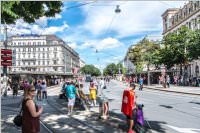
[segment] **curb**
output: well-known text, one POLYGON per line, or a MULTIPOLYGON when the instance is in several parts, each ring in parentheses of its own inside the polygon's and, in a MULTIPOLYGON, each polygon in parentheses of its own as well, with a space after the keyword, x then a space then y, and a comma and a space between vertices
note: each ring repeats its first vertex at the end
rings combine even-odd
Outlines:
MULTIPOLYGON (((196 96, 200 96, 200 93, 193 93, 185 92, 175 91, 164 89, 160 89, 146 86, 142 87, 150 90, 162 91, 175 93, 182 94, 192 95, 196 96)), ((137 83, 136 86, 139 86, 137 83)), ((122 83, 123 83, 123 82, 122 81, 122 83)))
POLYGON ((153 87, 144 86, 144 88, 148 88, 147 89, 160 91, 171 92, 180 94, 184 94, 191 95, 200 96, 200 93, 193 93, 185 92, 175 91, 162 89, 152 88, 153 87))

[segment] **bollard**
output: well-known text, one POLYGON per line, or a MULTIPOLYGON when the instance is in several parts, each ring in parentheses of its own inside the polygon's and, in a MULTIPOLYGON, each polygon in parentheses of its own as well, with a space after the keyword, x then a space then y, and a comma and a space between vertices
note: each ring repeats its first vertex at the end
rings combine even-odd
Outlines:
POLYGON ((104 99, 100 99, 99 106, 99 111, 100 115, 99 118, 102 119, 107 119, 108 117, 108 113, 109 109, 108 100, 107 101, 104 97, 104 99))

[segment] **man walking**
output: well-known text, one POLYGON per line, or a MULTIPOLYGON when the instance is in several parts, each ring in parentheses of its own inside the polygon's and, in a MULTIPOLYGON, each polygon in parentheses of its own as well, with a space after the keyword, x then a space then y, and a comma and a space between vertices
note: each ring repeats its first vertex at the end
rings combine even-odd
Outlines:
POLYGON ((71 115, 73 111, 74 106, 76 97, 76 94, 79 98, 80 97, 78 91, 75 87, 73 83, 73 80, 72 82, 71 80, 70 85, 69 84, 66 88, 66 93, 68 100, 68 115, 71 115))
POLYGON ((99 96, 103 95, 103 92, 102 92, 105 86, 105 82, 104 82, 103 78, 101 78, 100 83, 99 96))
POLYGON ((140 85, 139 90, 142 90, 143 88, 143 79, 144 78, 140 77, 139 82, 140 85))
POLYGON ((167 79, 166 80, 168 88, 170 87, 170 77, 171 76, 167 75, 167 79))
POLYGON ((36 83, 35 88, 37 92, 37 101, 38 99, 41 100, 41 88, 40 79, 37 84, 36 83))

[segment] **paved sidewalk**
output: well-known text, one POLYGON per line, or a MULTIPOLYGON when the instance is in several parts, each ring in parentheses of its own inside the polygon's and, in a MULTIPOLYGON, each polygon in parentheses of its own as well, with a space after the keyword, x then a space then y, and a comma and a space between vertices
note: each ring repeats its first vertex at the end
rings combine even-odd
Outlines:
POLYGON ((170 88, 165 88, 161 85, 155 84, 154 85, 148 86, 144 85, 144 88, 149 89, 164 91, 169 92, 178 93, 185 94, 196 95, 200 95, 200 87, 196 87, 184 86, 177 86, 171 85, 170 88))
MULTIPOLYGON (((162 91, 169 92, 184 94, 195 95, 200 95, 200 87, 183 86, 180 86, 170 85, 170 88, 165 88, 160 84, 161 85, 157 84, 153 84, 149 86, 148 85, 144 85, 144 88, 147 89, 162 91)), ((121 81, 122 85, 123 84, 125 83, 121 81)), ((139 86, 138 83, 137 86, 139 86)))

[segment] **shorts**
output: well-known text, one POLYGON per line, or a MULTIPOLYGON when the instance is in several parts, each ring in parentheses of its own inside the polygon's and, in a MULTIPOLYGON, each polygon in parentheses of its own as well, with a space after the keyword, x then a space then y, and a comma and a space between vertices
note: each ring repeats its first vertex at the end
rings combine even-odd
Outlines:
POLYGON ((135 120, 136 118, 137 109, 133 109, 132 116, 133 117, 131 117, 127 115, 126 114, 127 119, 131 120, 135 120))
POLYGON ((75 98, 68 98, 68 106, 74 106, 75 102, 75 98))

